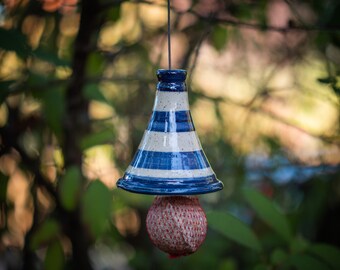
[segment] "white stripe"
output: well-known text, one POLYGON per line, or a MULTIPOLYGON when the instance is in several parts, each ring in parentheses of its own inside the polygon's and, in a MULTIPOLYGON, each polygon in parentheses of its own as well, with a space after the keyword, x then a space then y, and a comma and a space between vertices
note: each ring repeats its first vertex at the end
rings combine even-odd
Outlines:
POLYGON ((166 132, 145 131, 144 135, 140 144, 139 147, 140 150, 152 151, 163 152, 187 152, 198 151, 202 149, 198 138, 195 131, 185 132, 166 132))
POLYGON ((167 178, 174 178, 172 179, 181 178, 189 178, 204 177, 209 176, 214 174, 214 173, 210 167, 202 169, 190 170, 164 170, 150 169, 138 168, 131 166, 130 165, 126 171, 126 173, 132 174, 137 176, 146 177, 167 178))
POLYGON ((175 92, 157 91, 153 110, 156 111, 178 111, 189 110, 188 95, 186 91, 184 92, 175 92))

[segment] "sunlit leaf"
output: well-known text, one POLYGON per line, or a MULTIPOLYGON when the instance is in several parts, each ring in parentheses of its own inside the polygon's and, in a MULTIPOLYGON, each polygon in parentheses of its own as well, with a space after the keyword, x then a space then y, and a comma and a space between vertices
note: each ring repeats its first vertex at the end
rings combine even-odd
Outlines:
POLYGON ((90 230, 95 237, 99 236, 103 231, 110 215, 112 199, 112 195, 108 188, 100 181, 96 180, 90 184, 84 195, 83 199, 82 212, 83 220, 90 230))
POLYGON ((75 209, 78 200, 81 187, 81 173, 78 167, 71 167, 67 169, 65 174, 61 181, 59 186, 60 190, 60 200, 62 204, 65 209, 71 211, 75 209))
POLYGON ((255 210, 259 217, 261 219, 286 240, 291 240, 291 231, 288 222, 286 218, 277 208, 274 203, 264 196, 255 190, 247 188, 243 190, 243 194, 246 200, 254 210, 255 210))
POLYGON ((102 131, 87 135, 86 137, 82 139, 81 144, 81 148, 85 150, 85 149, 98 145, 102 144, 107 143, 113 140, 114 136, 113 130, 111 129, 107 129, 102 131))
POLYGON ((308 255, 303 254, 299 254, 290 257, 287 262, 290 265, 296 267, 293 269, 300 270, 307 270, 305 269, 312 270, 329 270, 330 268, 324 263, 308 255))
POLYGON ((54 220, 50 219, 46 219, 42 224, 37 230, 32 237, 31 242, 31 246, 33 250, 37 249, 39 246, 43 244, 48 242, 57 237, 60 230, 59 224, 54 220))
POLYGON ((50 244, 47 249, 45 257, 44 265, 44 269, 49 270, 60 270, 65 269, 64 266, 65 262, 65 258, 64 254, 63 249, 60 242, 57 240, 50 244))
POLYGON ((310 247, 307 251, 324 261, 334 269, 340 269, 340 250, 337 248, 333 246, 325 244, 317 244, 310 246, 310 247))
POLYGON ((259 241, 249 226, 248 226, 235 217, 231 215, 226 213, 216 212, 207 213, 207 217, 209 226, 215 230, 219 232, 228 238, 242 245, 257 251, 261 251, 261 246, 259 241))

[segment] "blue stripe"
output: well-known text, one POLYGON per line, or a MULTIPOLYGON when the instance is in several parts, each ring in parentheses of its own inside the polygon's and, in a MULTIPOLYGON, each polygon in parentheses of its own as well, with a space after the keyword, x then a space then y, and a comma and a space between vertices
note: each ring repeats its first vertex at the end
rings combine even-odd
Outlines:
POLYGON ((183 82, 159 82, 157 85, 157 90, 159 91, 176 92, 186 92, 186 84, 183 82))
POLYGON ((161 178, 141 177, 130 174, 125 174, 124 177, 118 180, 117 185, 118 187, 131 192, 146 194, 159 195, 191 195, 208 193, 218 191, 223 189, 223 184, 217 179, 215 175, 211 175, 206 177, 192 178, 181 178, 171 179, 161 178))
POLYGON ((191 195, 208 193, 217 191, 223 189, 223 184, 217 179, 215 175, 205 176, 207 177, 185 178, 161 178, 145 177, 141 177, 131 174, 126 173, 122 178, 118 180, 117 185, 118 187, 131 192, 146 194, 161 195, 191 195))
POLYGON ((165 111, 167 112, 159 111, 153 111, 147 130, 161 132, 185 132, 194 131, 195 129, 191 116, 190 111, 165 111))
POLYGON ((133 167, 140 168, 148 169, 171 170, 186 170, 201 169, 205 168, 210 167, 208 162, 203 151, 183 152, 164 152, 148 151, 138 150, 131 164, 133 167))

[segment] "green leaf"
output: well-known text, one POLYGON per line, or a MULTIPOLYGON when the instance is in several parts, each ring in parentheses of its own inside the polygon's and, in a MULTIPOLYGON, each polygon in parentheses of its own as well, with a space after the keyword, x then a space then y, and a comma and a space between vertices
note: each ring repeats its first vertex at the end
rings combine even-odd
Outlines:
POLYGON ((340 269, 340 250, 337 248, 333 246, 325 244, 317 244, 310 246, 307 251, 325 262, 329 265, 334 269, 340 269))
POLYGON ((43 109, 46 120, 49 126, 54 133, 59 137, 61 136, 62 132, 62 123, 65 107, 64 98, 62 92, 60 88, 48 88, 50 89, 45 89, 43 95, 42 99, 43 103, 43 109))
POLYGON ((42 224, 34 234, 32 237, 31 242, 31 248, 34 250, 38 248, 41 245, 50 241, 58 236, 60 229, 59 225, 56 221, 52 219, 45 220, 42 224))
POLYGON ((26 41, 26 37, 20 32, 14 29, 8 29, 0 28, 0 48, 7 51, 14 51, 19 57, 24 58, 25 58, 30 54, 31 50, 29 46, 26 41))
POLYGON ((225 47, 228 37, 228 33, 226 28, 218 25, 216 25, 213 30, 212 34, 212 38, 213 46, 214 46, 216 50, 220 51, 225 47))
POLYGON ((65 174, 60 183, 60 200, 62 205, 66 210, 71 211, 75 209, 76 207, 80 192, 82 180, 81 179, 81 173, 78 167, 73 166, 67 169, 65 174))
MULTIPOLYGON (((26 83, 31 87, 29 88, 34 88, 38 86, 45 85, 48 83, 49 83, 50 78, 44 74, 36 73, 31 71, 27 74, 29 75, 27 80, 26 83)), ((40 91, 35 91, 33 90, 32 93, 35 97, 40 98, 41 98, 43 93, 39 90, 40 91)))
POLYGON ((288 242, 291 238, 291 231, 287 220, 285 217, 269 199, 265 197, 261 194, 253 189, 248 188, 243 190, 243 194, 246 200, 250 205, 256 212, 260 218, 288 242))
POLYGON ((64 269, 65 262, 65 258, 64 254, 63 249, 59 241, 57 240, 48 246, 48 248, 46 252, 44 264, 44 269, 49 270, 60 270, 64 269))
POLYGON ((269 269, 266 265, 262 264, 259 264, 255 266, 254 269, 255 270, 269 270, 269 269))
POLYGON ((298 270, 329 270, 330 268, 324 263, 308 255, 302 254, 298 254, 300 255, 295 255, 290 257, 287 262, 289 264, 292 266, 293 266, 298 270))
POLYGON ((295 238, 291 240, 290 245, 290 252, 295 254, 300 253, 304 253, 307 248, 309 244, 307 240, 300 236, 300 237, 295 238))
POLYGON ((207 213, 207 217, 209 226, 215 230, 219 232, 228 238, 235 241, 240 244, 256 251, 261 251, 261 246, 259 241, 256 236, 250 228, 245 224, 235 217, 231 215, 226 213, 216 212, 207 213))
POLYGON ((40 48, 37 48, 33 53, 34 56, 40 59, 48 62, 55 65, 56 66, 62 66, 69 67, 70 65, 71 64, 67 61, 59 58, 58 55, 54 54, 55 53, 48 52, 40 48))
POLYGON ((112 129, 107 129, 100 132, 94 133, 89 135, 82 139, 81 144, 81 148, 84 150, 91 147, 102 144, 104 144, 113 140, 114 136, 114 133, 112 129))
POLYGON ((108 188, 100 181, 96 180, 90 184, 84 195, 83 199, 82 210, 82 215, 84 223, 87 225, 94 236, 97 237, 103 232, 111 211, 112 195, 108 188))
POLYGON ((100 87, 99 89, 98 84, 88 84, 84 87, 83 92, 84 96, 89 100, 94 100, 100 102, 105 103, 110 106, 112 106, 112 105, 102 93, 100 90, 100 87))
POLYGON ((276 249, 272 252, 271 257, 271 261, 274 265, 278 265, 285 261, 287 258, 287 253, 283 250, 279 248, 277 249, 276 249))
POLYGON ((114 21, 114 22, 118 20, 120 17, 121 5, 115 5, 115 6, 109 9, 107 13, 108 20, 114 21))
POLYGON ((236 261, 232 258, 228 258, 224 259, 219 263, 218 270, 237 270, 237 268, 236 261))
POLYGON ((105 61, 104 57, 100 53, 94 52, 89 55, 88 60, 86 66, 86 70, 88 75, 91 76, 97 76, 101 74, 103 70, 104 66, 104 61, 105 61))

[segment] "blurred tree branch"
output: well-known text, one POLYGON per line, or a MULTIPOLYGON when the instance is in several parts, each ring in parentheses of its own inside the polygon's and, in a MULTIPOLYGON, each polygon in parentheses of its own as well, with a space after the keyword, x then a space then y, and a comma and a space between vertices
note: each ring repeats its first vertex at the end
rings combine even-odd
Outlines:
MULTIPOLYGON (((99 16, 100 6, 98 1, 86 0, 81 1, 81 13, 79 29, 75 40, 73 57, 72 62, 72 68, 73 72, 71 76, 69 84, 66 90, 66 105, 64 123, 64 133, 62 146, 65 163, 66 168, 74 166, 82 168, 83 154, 80 144, 81 139, 90 132, 90 124, 88 112, 89 102, 83 94, 83 90, 86 80, 88 61, 93 42, 93 36, 104 22, 103 18, 99 16)), ((69 228, 66 232, 72 244, 73 265, 74 269, 90 270, 92 268, 88 254, 89 242, 88 236, 81 220, 81 213, 79 207, 73 213, 68 216, 69 228)))
MULTIPOLYGON (((218 16, 204 16, 192 9, 187 10, 182 12, 178 11, 172 7, 172 9, 176 14, 181 15, 188 13, 194 15, 199 19, 204 21, 208 21, 212 23, 219 23, 224 24, 235 27, 241 28, 245 28, 262 31, 271 31, 275 32, 286 33, 292 31, 317 32, 332 32, 336 33, 340 32, 340 26, 320 25, 309 25, 311 26, 303 25, 291 24, 284 27, 279 27, 271 25, 252 23, 234 19, 219 18, 218 16)), ((136 0, 132 1, 126 0, 118 0, 119 3, 125 2, 129 2, 139 4, 139 3, 157 6, 166 7, 166 5, 157 3, 152 1, 144 0, 136 0)), ((115 2, 111 3, 115 5, 115 2)), ((108 2, 107 5, 111 5, 108 2)))
POLYGON ((270 118, 292 128, 293 128, 307 135, 322 141, 328 144, 340 145, 340 136, 324 136, 320 134, 315 133, 310 130, 307 130, 294 124, 289 119, 285 119, 270 111, 264 108, 260 105, 253 106, 251 105, 255 103, 255 99, 263 98, 263 95, 259 96, 247 103, 236 102, 235 100, 229 98, 223 97, 219 97, 211 98, 213 97, 208 97, 201 93, 195 93, 199 96, 208 100, 210 100, 217 104, 222 103, 227 103, 235 105, 244 108, 248 110, 252 113, 257 113, 270 118))

